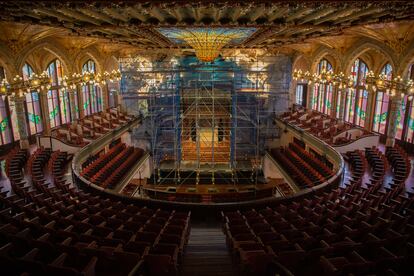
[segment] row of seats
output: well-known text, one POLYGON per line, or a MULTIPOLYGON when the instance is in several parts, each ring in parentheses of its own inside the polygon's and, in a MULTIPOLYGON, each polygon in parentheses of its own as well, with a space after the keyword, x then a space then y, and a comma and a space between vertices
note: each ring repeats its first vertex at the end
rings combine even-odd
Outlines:
MULTIPOLYGON (((126 173, 130 170, 132 166, 136 164, 143 155, 143 150, 138 148, 130 147, 125 147, 125 148, 105 163, 103 167, 90 177, 90 180, 94 183, 104 188, 114 188, 126 173)), ((93 165, 94 163, 90 164, 93 165)))
MULTIPOLYGON (((1 192, 0 201, 0 263, 4 266, 2 271, 6 276, 27 273, 37 275, 43 274, 84 275, 176 275, 190 231, 190 213, 151 209, 123 203, 119 201, 78 191, 72 188, 70 192, 57 185, 27 185, 31 186, 21 194, 8 195, 1 192)), ((58 180, 63 175, 67 154, 60 152, 51 152, 46 149, 39 149, 31 158, 31 171, 37 175, 46 168, 51 166, 53 179, 58 180)), ((19 166, 7 164, 24 175, 23 169, 26 163, 22 161, 19 166)), ((14 155, 10 160, 21 160, 14 155)))
POLYGON ((65 125, 58 129, 52 131, 52 135, 58 139, 70 144, 78 146, 84 146, 93 140, 101 136, 122 124, 124 124, 133 118, 133 117, 125 113, 123 113, 117 108, 109 108, 103 112, 98 112, 98 113, 87 116, 84 118, 76 121, 76 123, 72 123, 65 125))
POLYGON ((402 148, 397 145, 394 147, 386 147, 386 152, 385 154, 389 163, 390 163, 393 170, 394 175, 401 181, 405 181, 409 175, 411 171, 411 164, 410 160, 408 156, 402 148))
POLYGON ((295 143, 290 143, 289 146, 271 149, 271 154, 273 157, 283 168, 290 176, 298 187, 302 189, 314 186, 323 182, 333 174, 332 170, 327 167, 328 166, 295 143))
POLYGON ((385 174, 388 168, 388 163, 384 155, 374 145, 372 148, 366 148, 365 151, 365 156, 370 166, 371 170, 370 174, 371 178, 369 183, 365 183, 365 185, 369 187, 371 191, 375 191, 381 188, 383 184, 384 180, 385 174))
POLYGON ((99 156, 99 157, 86 165, 81 172, 81 175, 87 178, 89 178, 93 177, 93 175, 97 174, 107 163, 120 153, 127 147, 124 143, 118 143, 111 148, 110 148, 108 152, 99 156))
MULTIPOLYGON (((29 153, 27 149, 22 149, 16 148, 11 150, 8 154, 6 158, 5 170, 10 182, 12 188, 15 193, 22 196, 29 190, 31 189, 31 186, 26 183, 26 179, 22 168, 25 166, 29 157, 29 153)), ((8 191, 4 191, 4 195, 8 193, 8 191)))
POLYGON ((281 119, 297 126, 309 132, 318 137, 322 140, 331 145, 342 145, 351 142, 357 138, 370 133, 361 129, 361 134, 353 138, 351 134, 346 131, 353 128, 353 125, 351 123, 345 122, 314 110, 308 110, 302 107, 294 106, 290 111, 283 113, 280 117, 281 119), (340 136, 341 132, 345 134, 345 136, 340 136))
POLYGON ((345 180, 346 185, 328 192, 321 192, 317 195, 312 195, 284 204, 280 203, 258 211, 254 210, 230 212, 222 212, 223 230, 226 235, 229 249, 240 264, 242 271, 250 275, 264 273, 274 261, 286 266, 294 275, 360 275, 370 274, 409 275, 414 257, 414 193, 401 188, 404 184, 386 187, 382 173, 386 168, 383 157, 377 149, 371 148, 364 151, 347 152, 345 159, 350 163, 351 177, 345 180), (365 174, 372 174, 371 185, 363 182, 365 174), (373 189, 374 184, 380 186, 373 189))
POLYGON ((358 187, 362 185, 363 178, 368 168, 368 163, 364 156, 364 155, 363 151, 359 150, 353 150, 355 151, 351 151, 347 152, 344 156, 344 160, 349 164, 349 167, 352 173, 352 177, 345 182, 343 186, 351 187, 351 191, 354 187, 358 187))
POLYGON ((49 160, 48 170, 51 174, 54 185, 59 188, 59 189, 71 194, 74 194, 74 189, 71 184, 72 183, 68 183, 65 177, 67 163, 72 159, 72 155, 70 155, 66 152, 64 152, 59 150, 53 152, 49 160))
POLYGON ((289 149, 290 149, 296 153, 297 155, 314 169, 319 171, 321 175, 325 178, 331 177, 333 173, 331 169, 324 163, 315 157, 303 148, 296 143, 295 144, 294 142, 289 144, 289 149))

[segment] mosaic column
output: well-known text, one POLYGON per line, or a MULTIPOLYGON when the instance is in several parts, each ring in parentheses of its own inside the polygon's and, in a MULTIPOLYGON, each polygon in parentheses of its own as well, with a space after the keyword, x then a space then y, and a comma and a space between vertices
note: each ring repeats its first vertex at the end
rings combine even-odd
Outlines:
POLYGON ((339 91, 337 87, 334 86, 332 87, 333 91, 331 106, 331 117, 335 118, 336 116, 336 110, 338 109, 336 109, 338 101, 337 99, 338 95, 338 91, 339 91))
POLYGON ((374 112, 375 98, 376 93, 370 87, 370 90, 368 90, 368 95, 366 112, 365 125, 365 127, 364 128, 369 131, 372 129, 374 112))
POLYGON ((394 146, 395 142, 395 137, 397 129, 398 121, 397 122, 398 117, 398 113, 401 103, 401 94, 391 98, 391 105, 390 110, 388 127, 387 132, 386 146, 394 146))
POLYGON ((313 84, 308 84, 308 98, 309 100, 307 104, 307 108, 311 110, 313 109, 313 103, 315 99, 313 97, 314 84, 312 83, 313 84))
POLYGON ((106 85, 101 85, 101 90, 102 100, 101 98, 102 104, 102 110, 104 111, 109 107, 109 103, 108 101, 109 97, 109 93, 108 84, 104 84, 106 85))
POLYGON ((339 119, 342 121, 344 121, 345 114, 346 98, 346 89, 340 88, 337 89, 341 89, 341 97, 339 113, 339 119))
POLYGON ((77 84, 76 87, 76 89, 78 93, 78 103, 79 115, 79 119, 83 119, 85 116, 85 111, 83 99, 83 93, 82 86, 81 84, 77 84))
POLYGON ((47 96, 48 92, 47 90, 41 90, 39 94, 40 95, 40 99, 42 114, 43 133, 45 136, 49 136, 51 134, 50 121, 50 114, 48 104, 48 100, 47 96))
POLYGON ((76 90, 71 88, 68 88, 69 97, 70 105, 71 119, 74 125, 75 124, 76 126, 77 122, 77 119, 76 119, 78 115, 77 109, 77 105, 75 96, 76 90))
MULTIPOLYGON (((27 126, 26 115, 24 106, 25 102, 25 98, 24 96, 15 96, 14 98, 17 121, 17 125, 20 138, 20 148, 25 149, 29 148, 28 131, 27 126)), ((20 95, 24 95, 23 94, 22 90, 18 92, 22 94, 20 95)))

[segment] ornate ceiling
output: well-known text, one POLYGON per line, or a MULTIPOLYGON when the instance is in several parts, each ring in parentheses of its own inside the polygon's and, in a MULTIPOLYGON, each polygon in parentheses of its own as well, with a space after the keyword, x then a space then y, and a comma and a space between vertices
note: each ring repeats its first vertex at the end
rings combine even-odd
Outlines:
POLYGON ((413 32, 408 28, 402 33, 398 32, 392 27, 383 29, 383 23, 411 21, 414 17, 414 1, 270 1, 222 1, 218 0, 190 1, 102 1, 64 1, 15 1, 0 1, 2 9, 0 9, 1 33, 7 36, 9 31, 3 27, 11 22, 22 23, 22 35, 31 31, 30 39, 39 39, 46 36, 77 36, 86 38, 85 44, 95 41, 117 42, 143 49, 187 49, 188 45, 176 43, 159 32, 157 28, 212 27, 222 27, 239 28, 246 27, 257 28, 256 32, 239 44, 228 45, 227 47, 242 48, 275 49, 282 46, 295 45, 318 40, 323 44, 336 44, 335 40, 328 37, 355 35, 369 36, 383 41, 406 40, 413 32))

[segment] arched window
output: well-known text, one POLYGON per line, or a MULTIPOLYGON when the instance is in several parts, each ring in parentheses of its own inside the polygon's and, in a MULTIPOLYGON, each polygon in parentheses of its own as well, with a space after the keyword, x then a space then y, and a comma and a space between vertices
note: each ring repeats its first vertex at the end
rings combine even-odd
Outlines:
MULTIPOLYGON (((100 87, 90 83, 87 83, 87 84, 83 86, 83 104, 84 112, 85 116, 93 114, 102 111, 102 95, 100 87)), ((96 69, 95 62, 91 60, 88 60, 82 67, 82 72, 87 72, 96 73, 96 69)))
MULTIPOLYGON (((375 111, 373 121, 373 131, 381 134, 385 134, 386 130, 387 123, 389 111, 390 101, 389 94, 384 91, 378 90, 376 94, 375 111)), ((388 63, 382 68, 381 72, 388 80, 392 80, 392 66, 388 63)))
POLYGON ((22 69, 23 79, 25 80, 29 80, 31 76, 32 76, 34 72, 31 66, 27 63, 25 63, 22 69))
MULTIPOLYGON (((43 127, 41 117, 42 116, 41 111, 41 106, 39 98, 39 94, 36 90, 26 94, 26 108, 27 118, 29 126, 28 131, 29 129, 29 135, 33 135, 39 133, 43 131, 43 127)), ((34 71, 30 65, 26 63, 22 69, 23 77, 26 81, 32 76, 34 71)))
POLYGON ((52 128, 63 124, 71 122, 70 111, 70 107, 68 91, 62 86, 63 70, 61 62, 57 59, 56 59, 50 63, 47 68, 48 75, 51 77, 52 81, 51 87, 48 93, 48 105, 49 109, 50 123, 52 128))
POLYGON ((355 61, 352 67, 351 74, 353 78, 354 83, 354 87, 347 90, 345 108, 345 121, 353 123, 359 126, 363 127, 365 126, 366 110, 367 104, 368 92, 365 88, 365 82, 366 76, 369 70, 367 65, 359 58, 355 60, 355 61))
MULTIPOLYGON (((312 105, 312 110, 313 109, 318 111, 329 115, 331 114, 332 94, 333 88, 331 84, 327 85, 323 84, 316 84, 314 87, 311 107, 312 105)), ((317 74, 321 74, 323 72, 333 71, 332 65, 325 59, 322 59, 319 63, 317 69, 317 74)))

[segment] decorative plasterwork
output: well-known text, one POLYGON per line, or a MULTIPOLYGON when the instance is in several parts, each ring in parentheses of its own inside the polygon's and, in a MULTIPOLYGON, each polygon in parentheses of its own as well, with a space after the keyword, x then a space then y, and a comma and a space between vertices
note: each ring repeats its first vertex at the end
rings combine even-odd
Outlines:
POLYGON ((39 25, 57 28, 70 35, 104 39, 110 42, 120 42, 145 49, 160 48, 181 48, 177 44, 170 41, 153 29, 161 27, 169 28, 186 27, 227 27, 231 28, 254 27, 259 29, 256 36, 248 40, 240 47, 269 49, 292 44, 305 42, 310 39, 342 34, 351 28, 394 21, 411 20, 414 13, 414 1, 375 1, 371 2, 361 1, 261 1, 257 0, 249 1, 223 1, 219 0, 189 1, 78 1, 74 0, 54 1, 39 1, 1 1, 0 20, 10 22, 19 22, 32 25, 39 25))

